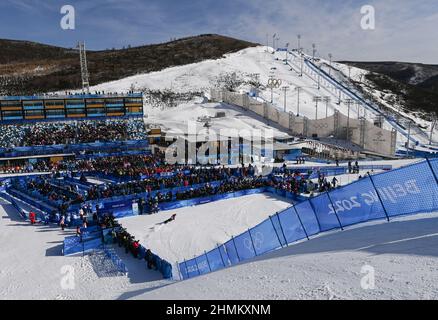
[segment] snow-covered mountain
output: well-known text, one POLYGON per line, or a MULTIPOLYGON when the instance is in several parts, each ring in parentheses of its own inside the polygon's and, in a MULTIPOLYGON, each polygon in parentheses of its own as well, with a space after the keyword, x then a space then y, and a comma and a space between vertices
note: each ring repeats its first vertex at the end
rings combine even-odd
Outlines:
MULTIPOLYGON (((270 102, 272 93, 272 102, 279 108, 313 119, 332 115, 335 110, 354 118, 363 117, 372 122, 381 115, 388 119, 383 126, 387 129, 397 129, 399 146, 401 149, 410 135, 411 146, 428 144, 431 122, 421 119, 417 114, 406 112, 391 102, 398 97, 383 93, 367 86, 366 76, 369 71, 339 63, 334 63, 321 59, 311 62, 308 56, 301 57, 296 51, 275 51, 264 46, 257 46, 226 55, 222 59, 211 60, 170 68, 157 72, 137 75, 120 80, 101 84, 91 88, 92 91, 118 92, 132 90, 142 90, 146 97, 145 113, 150 122, 170 127, 168 110, 172 115, 172 119, 178 122, 190 120, 196 121, 199 116, 205 115, 205 106, 201 97, 208 96, 211 89, 223 88, 243 93, 257 90, 259 99, 270 102), (270 78, 281 80, 281 84, 271 91, 267 85, 270 78), (349 98, 353 98, 355 102, 350 109, 344 101, 349 98), (412 119, 414 122, 409 133, 406 123, 407 119, 412 119), (315 97, 327 98, 327 102, 321 101, 316 108, 315 97), (285 95, 283 89, 286 85, 288 88, 285 95)), ((215 111, 223 111, 227 107, 215 105, 215 111)))

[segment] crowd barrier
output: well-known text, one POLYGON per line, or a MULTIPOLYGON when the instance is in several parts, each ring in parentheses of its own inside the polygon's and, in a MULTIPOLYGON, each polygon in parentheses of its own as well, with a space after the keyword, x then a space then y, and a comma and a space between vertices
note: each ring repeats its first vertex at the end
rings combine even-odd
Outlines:
POLYGON ((84 151, 93 151, 91 152, 110 150, 119 150, 128 151, 131 149, 149 149, 149 140, 129 140, 127 141, 101 142, 86 143, 62 145, 33 146, 28 147, 0 148, 0 157, 12 157, 54 154, 79 154, 84 151))
POLYGON ((87 160, 100 158, 113 157, 137 156, 141 156, 140 155, 144 156, 151 155, 151 151, 149 150, 133 150, 132 151, 128 151, 108 152, 102 153, 104 152, 102 152, 90 154, 82 154, 76 155, 75 159, 82 160, 87 160))
POLYGON ((104 245, 101 236, 87 239, 83 239, 77 236, 71 236, 64 239, 63 248, 63 255, 66 256, 75 255, 80 253, 84 254, 95 250, 102 249, 103 251, 104 245))
POLYGON ((438 158, 438 153, 436 150, 426 151, 415 150, 411 150, 408 152, 405 150, 398 150, 397 153, 398 156, 418 158, 430 158, 428 159, 434 158, 438 158))
POLYGON ((13 184, 11 187, 7 188, 7 192, 12 195, 20 199, 49 214, 57 212, 59 207, 62 203, 61 199, 57 201, 51 200, 48 197, 41 194, 36 190, 31 191, 27 189, 27 187, 20 184, 13 184))
MULTIPOLYGON (((63 252, 64 256, 76 255, 81 253, 84 254, 96 250, 102 250, 108 258, 112 260, 113 264, 116 266, 118 271, 126 274, 128 270, 124 262, 119 258, 114 249, 107 247, 107 245, 113 244, 114 240, 112 234, 113 230, 117 231, 121 229, 121 226, 114 228, 101 229, 100 227, 96 226, 85 228, 81 228, 81 237, 75 236, 66 237, 63 244, 63 252)), ((170 279, 173 277, 172 266, 171 264, 157 255, 152 253, 152 260, 158 271, 162 274, 164 279, 170 279)), ((144 246, 140 245, 137 258, 144 261, 147 249, 144 246)))
MULTIPOLYGON (((13 188, 7 188, 7 193, 12 196, 17 198, 38 209, 42 211, 47 213, 48 217, 56 208, 44 203, 44 201, 39 201, 41 200, 34 199, 24 194, 24 195, 19 191, 21 190, 16 190, 13 188)), ((46 216, 40 218, 42 219, 40 220, 45 221, 46 220, 46 216)))
MULTIPOLYGON (((151 258, 153 262, 153 263, 156 267, 156 270, 160 272, 163 276, 164 279, 171 279, 173 278, 172 265, 168 262, 157 255, 153 253, 151 258)), ((141 244, 139 248, 138 259, 143 260, 145 259, 147 249, 143 246, 141 244)))
MULTIPOLYGON (((346 164, 342 164, 339 166, 334 165, 320 166, 315 165, 311 166, 288 166, 288 169, 297 171, 301 173, 304 173, 317 170, 324 171, 332 171, 336 173, 337 171, 341 172, 347 170, 348 170, 348 166, 346 164)), ((393 169, 393 165, 373 165, 369 164, 367 165, 360 165, 359 168, 361 170, 381 170, 388 171, 393 169)))
MULTIPOLYGON (((151 193, 146 192, 139 194, 135 194, 123 196, 117 196, 109 198, 97 200, 92 200, 85 202, 93 208, 97 205, 104 211, 112 212, 116 218, 120 218, 132 214, 132 204, 140 198, 147 199, 149 196, 153 198, 159 193, 165 194, 171 191, 174 195, 178 192, 184 192, 191 189, 196 189, 205 186, 206 183, 197 184, 185 187, 177 187, 165 189, 156 190, 149 192, 151 193)), ((214 181, 209 183, 210 185, 215 187, 220 185, 221 181, 214 181)), ((79 204, 75 206, 71 206, 71 209, 78 211, 80 206, 79 204)))
MULTIPOLYGON (((163 202, 159 203, 158 207, 160 211, 166 211, 191 206, 198 205, 221 200, 259 193, 273 193, 292 200, 298 202, 304 201, 306 198, 303 196, 269 187, 264 187, 262 188, 251 189, 234 192, 212 195, 213 196, 202 197, 185 200, 180 200, 168 202, 163 202)), ((120 218, 132 215, 133 213, 132 206, 136 199, 143 198, 147 198, 148 194, 144 194, 136 195, 132 197, 120 197, 116 200, 104 201, 99 201, 102 212, 112 212, 116 218, 120 218)), ((204 184, 187 187, 183 187, 171 189, 154 191, 150 193, 152 199, 159 192, 164 194, 171 190, 174 194, 177 192, 185 191, 189 189, 195 189, 205 185, 204 184)), ((221 183, 219 182, 213 182, 209 184, 215 187, 221 183)))
MULTIPOLYGON (((145 193, 133 195, 121 196, 98 200, 92 200, 85 203, 94 208, 98 205, 102 214, 107 213, 112 213, 115 218, 121 218, 133 215, 133 205, 140 198, 147 199, 149 196, 153 198, 159 193, 165 194, 171 191, 174 197, 176 193, 204 187, 206 183, 202 183, 185 187, 178 187, 151 191, 150 193, 145 193)), ((281 190, 265 187, 263 188, 245 190, 232 193, 219 194, 210 196, 184 200, 180 200, 169 202, 161 202, 157 208, 162 211, 175 209, 190 206, 208 203, 209 202, 238 197, 256 193, 273 193, 297 202, 305 201, 305 197, 281 190)), ((36 191, 30 193, 21 183, 26 179, 20 179, 19 183, 14 184, 16 189, 10 188, 8 192, 43 211, 50 213, 58 211, 59 203, 52 201, 41 195, 36 191)), ((78 204, 69 206, 68 213, 72 215, 72 222, 79 221, 77 217, 77 213, 83 204, 78 204)), ((221 183, 221 181, 208 182, 213 187, 218 187, 221 183)), ((79 183, 76 179, 70 178, 65 178, 68 183, 79 183)), ((59 218, 53 221, 58 222, 59 218)), ((56 184, 62 183, 57 181, 56 184)))
MULTIPOLYGON (((349 173, 349 168, 347 167, 320 167, 322 168, 313 169, 312 173, 309 178, 311 179, 318 178, 319 174, 322 174, 326 176, 336 176, 345 174, 349 173)), ((379 170, 388 171, 392 170, 392 165, 363 165, 359 167, 359 170, 364 171, 366 170, 369 171, 379 170)))
POLYGON ((318 178, 320 173, 326 176, 335 176, 344 174, 348 173, 348 168, 342 167, 338 167, 340 168, 322 168, 317 170, 313 170, 311 176, 310 174, 309 179, 311 179, 318 178))
MULTIPOLYGON (((93 209, 98 205, 104 213, 112 213, 117 218, 122 218, 133 214, 133 204, 140 198, 148 199, 148 196, 155 197, 159 192, 163 194, 170 192, 174 195, 179 192, 184 192, 191 189, 196 189, 205 186, 205 182, 200 184, 184 187, 177 187, 166 189, 155 190, 149 193, 146 192, 141 194, 122 196, 118 196, 104 199, 87 201, 86 204, 90 204, 93 209)), ((43 196, 37 191, 29 192, 23 183, 27 178, 17 178, 14 186, 21 192, 28 196, 25 201, 46 212, 55 212, 61 203, 50 200, 43 196)), ((230 198, 240 196, 236 194, 234 195, 217 195, 209 197, 160 203, 159 210, 169 210, 230 198)), ((287 168, 290 170, 295 170, 305 175, 312 173, 309 178, 317 178, 319 172, 327 176, 346 174, 349 168, 332 166, 328 167, 310 167, 287 168)), ((83 183, 76 179, 69 177, 64 177, 65 183, 77 185, 82 193, 94 184, 87 182, 83 183)), ((259 192, 269 192, 278 194, 298 202, 305 200, 306 198, 301 196, 275 190, 269 190, 265 189, 259 192)), ((392 170, 392 165, 365 165, 360 167, 363 170, 392 170)), ((116 180, 116 176, 107 175, 97 172, 90 172, 97 177, 116 180)), ((79 210, 82 204, 76 204, 69 207, 68 212, 75 215, 79 210)), ((58 179, 53 182, 57 187, 62 188, 63 181, 58 179)), ((208 183, 214 187, 221 185, 219 180, 208 183)), ((274 175, 282 173, 283 168, 278 168, 274 171, 274 175)), ((11 189, 10 193, 20 198, 20 194, 11 189)))
MULTIPOLYGON (((239 197, 243 196, 268 192, 267 188, 266 187, 260 188, 244 190, 240 191, 214 195, 210 196, 178 201, 160 203, 159 208, 161 211, 170 210, 186 207, 204 204, 211 202, 239 197)), ((271 192, 271 190, 268 191, 271 192)))
POLYGON ((229 241, 193 259, 177 263, 179 278, 184 280, 231 266, 255 257, 278 249, 327 231, 339 229, 373 220, 384 219, 390 221, 391 217, 428 212, 438 211, 438 159, 433 159, 414 164, 388 172, 366 177, 351 184, 323 194, 305 201, 276 214, 253 228, 236 237, 232 237, 229 241))
POLYGON ((113 248, 106 248, 103 250, 105 254, 112 262, 116 267, 118 271, 124 274, 128 274, 128 270, 125 264, 119 257, 113 248))
POLYGON ((27 212, 23 209, 12 199, 10 199, 10 201, 12 205, 17 211, 24 220, 27 220, 28 218, 28 212, 27 212))
POLYGON ((111 233, 114 228, 103 229, 97 225, 93 225, 86 228, 80 228, 81 233, 80 237, 78 236, 74 236, 66 237, 64 241, 63 252, 65 256, 81 253, 84 254, 90 250, 101 249, 105 249, 105 244, 111 242, 107 239, 109 235, 112 241, 111 233))

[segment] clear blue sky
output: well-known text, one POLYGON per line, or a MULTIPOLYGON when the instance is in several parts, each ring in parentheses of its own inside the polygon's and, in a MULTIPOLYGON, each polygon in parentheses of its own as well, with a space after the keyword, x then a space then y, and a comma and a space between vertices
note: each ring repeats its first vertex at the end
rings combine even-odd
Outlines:
POLYGON ((320 55, 326 56, 329 52, 333 54, 336 60, 402 60, 438 64, 438 47, 436 40, 438 25, 438 1, 433 0, 242 0, 0 0, 0 38, 29 40, 67 47, 73 47, 78 40, 85 40, 89 49, 102 49, 165 42, 172 38, 208 33, 216 33, 266 44, 266 34, 279 33, 281 45, 289 41, 295 47, 297 33, 302 34, 304 47, 310 51, 311 43, 316 43, 320 55), (65 4, 73 5, 76 10, 76 30, 62 30, 60 26, 61 15, 60 9, 65 4), (362 16, 360 12, 361 7, 366 4, 373 5, 376 11, 376 30, 366 31, 361 28, 360 23, 362 16))

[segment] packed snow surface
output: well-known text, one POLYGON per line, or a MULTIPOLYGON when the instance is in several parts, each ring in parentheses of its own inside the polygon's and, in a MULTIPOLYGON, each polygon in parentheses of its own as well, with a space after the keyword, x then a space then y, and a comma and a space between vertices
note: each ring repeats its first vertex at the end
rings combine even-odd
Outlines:
POLYGON ((292 299, 438 299, 438 273, 436 268, 438 261, 438 213, 398 219, 389 223, 380 221, 331 233, 282 249, 249 262, 231 268, 184 281, 170 286, 151 291, 135 298, 141 299, 292 299), (374 281, 369 280, 373 273, 374 281))
POLYGON ((251 115, 238 107, 220 103, 208 103, 196 104, 186 103, 174 108, 159 109, 157 108, 151 108, 148 112, 148 116, 145 122, 163 127, 167 133, 185 133, 210 135, 214 133, 217 135, 235 137, 239 135, 244 137, 249 136, 255 130, 260 130, 261 134, 267 134, 270 129, 274 137, 286 137, 287 133, 267 124, 265 120, 255 114, 251 115), (205 122, 198 121, 199 118, 209 118, 209 123, 210 127, 207 130, 204 126, 205 122), (226 117, 216 118, 217 112, 225 112, 226 117))
MULTIPOLYGON (((0 198, 0 299, 438 299, 438 212, 394 219, 390 222, 378 221, 322 235, 237 266, 182 282, 162 281, 158 272, 147 270, 144 263, 119 250, 119 254, 130 270, 126 276, 114 275, 101 264, 96 256, 76 257, 61 257, 62 239, 72 231, 64 233, 57 227, 31 226, 22 220, 10 204, 0 198), (375 278, 375 289, 362 289, 361 282, 370 266, 374 268, 375 278), (62 286, 63 278, 72 266, 75 287, 66 288, 62 286)), ((182 230, 182 223, 180 233, 193 234, 193 229, 182 230)), ((176 222, 185 218, 182 214, 177 216, 176 222)), ((155 217, 165 218, 165 213, 155 217)))
POLYGON ((272 194, 267 193, 246 196, 218 201, 192 207, 188 207, 167 211, 153 215, 148 215, 126 218, 121 221, 123 227, 146 247, 150 249, 164 259, 172 263, 193 257, 215 248, 217 244, 221 244, 257 225, 274 214, 290 207, 292 203, 272 194), (175 221, 167 224, 159 224, 174 214, 178 214, 175 221))

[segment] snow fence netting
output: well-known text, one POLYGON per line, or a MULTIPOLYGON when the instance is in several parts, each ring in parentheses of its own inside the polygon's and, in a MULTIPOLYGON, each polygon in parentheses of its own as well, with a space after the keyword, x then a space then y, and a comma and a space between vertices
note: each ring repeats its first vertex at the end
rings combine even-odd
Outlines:
POLYGON ((187 261, 178 264, 181 279, 187 279, 225 268, 267 253, 290 244, 297 242, 326 231, 340 229, 357 224, 380 219, 390 219, 390 217, 436 211, 438 207, 438 159, 433 159, 414 164, 391 171, 371 176, 367 176, 351 184, 307 200, 276 214, 255 227, 221 245, 209 252, 187 261))

